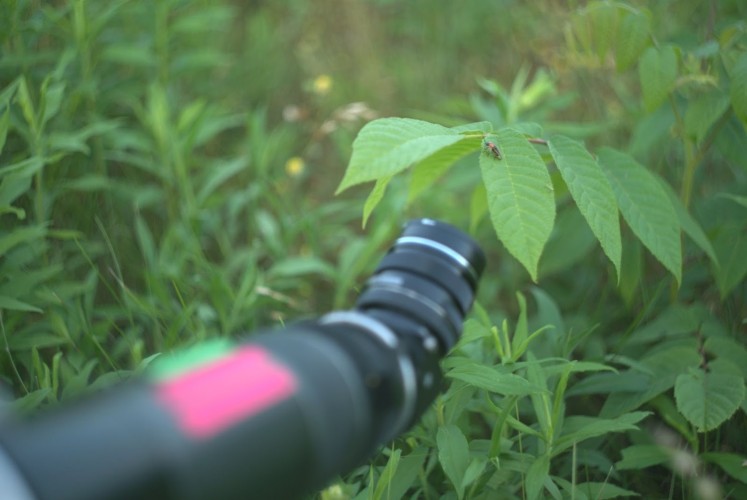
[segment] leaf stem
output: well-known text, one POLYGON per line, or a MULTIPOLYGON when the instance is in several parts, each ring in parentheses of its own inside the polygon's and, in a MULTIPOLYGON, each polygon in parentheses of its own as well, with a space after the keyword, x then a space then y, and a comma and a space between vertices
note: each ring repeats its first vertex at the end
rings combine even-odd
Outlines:
POLYGON ((547 146, 548 145, 548 141, 544 139, 538 138, 531 137, 527 138, 527 141, 534 144, 539 144, 547 146))

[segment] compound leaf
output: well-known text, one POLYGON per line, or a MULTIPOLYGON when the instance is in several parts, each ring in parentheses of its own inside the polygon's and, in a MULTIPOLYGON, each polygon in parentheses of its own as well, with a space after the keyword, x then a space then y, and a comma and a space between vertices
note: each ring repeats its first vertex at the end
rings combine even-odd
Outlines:
POLYGON ((563 136, 555 136, 549 143, 549 149, 562 176, 579 209, 602 246, 603 250, 615 267, 619 280, 622 252, 618 210, 614 194, 608 180, 596 161, 583 145, 578 142, 563 136))

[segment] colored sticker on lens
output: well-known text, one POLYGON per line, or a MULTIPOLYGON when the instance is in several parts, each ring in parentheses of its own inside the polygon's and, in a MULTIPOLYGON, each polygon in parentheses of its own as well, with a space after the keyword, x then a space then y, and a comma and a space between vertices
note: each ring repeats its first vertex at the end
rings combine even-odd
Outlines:
POLYGON ((194 370, 164 381, 156 386, 157 397, 176 418, 179 425, 187 435, 197 438, 209 438, 238 423, 269 408, 293 395, 298 385, 295 376, 288 368, 272 358, 268 352, 256 345, 237 349, 194 370))

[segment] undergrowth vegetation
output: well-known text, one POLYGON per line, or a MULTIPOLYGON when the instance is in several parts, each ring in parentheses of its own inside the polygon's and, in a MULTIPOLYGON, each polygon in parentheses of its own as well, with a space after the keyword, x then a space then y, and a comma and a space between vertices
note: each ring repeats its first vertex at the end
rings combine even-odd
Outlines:
POLYGON ((457 346, 443 364, 449 385, 420 423, 372 460, 319 494, 323 498, 666 498, 747 498, 747 284, 747 6, 738 0, 715 2, 536 2, 360 1, 276 2, 1 0, 0 5, 0 346, 0 376, 19 409, 29 411, 111 384, 145 368, 153 357, 213 337, 230 336, 351 305, 356 292, 407 217, 437 217, 471 232, 490 256, 476 307, 457 346))

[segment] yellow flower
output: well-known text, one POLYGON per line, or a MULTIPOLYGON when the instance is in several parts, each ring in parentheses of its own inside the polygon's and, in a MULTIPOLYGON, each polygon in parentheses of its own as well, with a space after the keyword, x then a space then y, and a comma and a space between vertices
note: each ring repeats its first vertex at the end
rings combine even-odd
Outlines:
POLYGON ((332 78, 328 74, 323 74, 316 77, 313 82, 313 90, 315 94, 321 95, 325 95, 331 90, 333 82, 332 78))
POLYGON ((303 159, 299 157, 292 157, 288 159, 285 165, 285 170, 287 174, 291 177, 296 177, 300 175, 304 171, 305 167, 305 163, 303 159))

